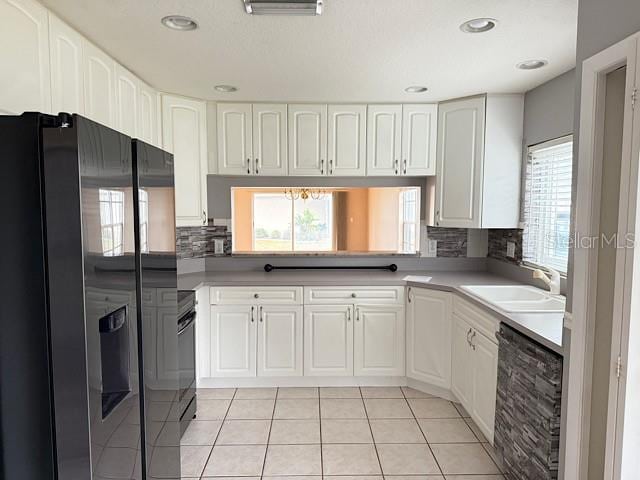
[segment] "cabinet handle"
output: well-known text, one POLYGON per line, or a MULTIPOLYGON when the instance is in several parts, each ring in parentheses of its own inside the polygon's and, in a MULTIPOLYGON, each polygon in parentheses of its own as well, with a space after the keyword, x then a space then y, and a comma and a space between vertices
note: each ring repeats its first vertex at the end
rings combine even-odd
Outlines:
POLYGON ((476 344, 473 343, 473 339, 474 339, 476 335, 476 331, 473 331, 473 335, 472 333, 471 338, 470 344, 474 351, 476 350, 476 344))
POLYGON ((471 335, 472 330, 470 327, 469 329, 466 336, 467 341, 469 346, 471 346, 470 337, 470 333, 471 335))
POLYGON ((203 209, 202 214, 202 219, 203 225, 207 226, 207 216, 205 211, 203 209))
POLYGON ((321 159, 321 174, 324 174, 324 159, 321 159))
POLYGON ((253 305, 251 308, 251 321, 252 323, 255 321, 254 314, 255 308, 253 305))
POLYGON ((403 174, 406 175, 407 173, 407 161, 405 158, 403 161, 403 174))
POLYGON ((356 308, 356 321, 359 321, 360 319, 359 308, 356 308))
POLYGON ((262 324, 263 320, 263 308, 261 305, 259 308, 259 320, 262 324))
POLYGON ((408 291, 407 297, 408 303, 411 303, 412 300, 411 299, 412 288, 410 287, 409 286, 408 291))
POLYGON ((351 307, 349 307, 347 311, 347 321, 350 322, 351 320, 351 307))
POLYGON ((257 157, 255 160, 255 174, 258 175, 259 173, 259 160, 257 157))
POLYGON ((329 163, 329 175, 332 175, 333 173, 333 160, 330 160, 329 163))
POLYGON ((399 164, 398 159, 395 159, 394 164, 395 162, 395 175, 398 175, 399 171, 398 164, 399 164))
POLYGON ((249 158, 247 158, 247 174, 251 175, 251 159, 249 158))

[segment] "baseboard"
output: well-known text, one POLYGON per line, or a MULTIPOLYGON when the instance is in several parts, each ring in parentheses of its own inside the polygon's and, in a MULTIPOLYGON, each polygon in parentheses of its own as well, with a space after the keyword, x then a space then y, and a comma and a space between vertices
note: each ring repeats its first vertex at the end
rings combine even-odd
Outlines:
POLYGON ((370 386, 408 386, 425 393, 449 400, 458 402, 455 396, 448 390, 406 377, 351 377, 320 377, 302 376, 300 377, 261 377, 239 378, 219 378, 205 377, 197 379, 197 388, 224 388, 271 387, 295 387, 370 386))

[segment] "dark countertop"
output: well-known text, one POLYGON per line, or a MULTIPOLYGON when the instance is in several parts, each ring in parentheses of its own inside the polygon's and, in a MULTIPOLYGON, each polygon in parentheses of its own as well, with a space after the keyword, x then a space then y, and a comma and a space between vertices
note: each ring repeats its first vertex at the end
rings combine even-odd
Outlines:
POLYGON ((459 287, 463 285, 517 285, 521 283, 487 272, 411 272, 359 271, 355 270, 343 271, 310 271, 277 271, 269 273, 261 271, 228 272, 222 271, 212 271, 178 275, 178 285, 179 289, 195 289, 202 285, 217 286, 251 286, 256 285, 287 286, 409 286, 417 288, 426 288, 452 292, 496 316, 499 320, 560 355, 563 355, 562 338, 564 313, 508 313, 474 296, 459 287))

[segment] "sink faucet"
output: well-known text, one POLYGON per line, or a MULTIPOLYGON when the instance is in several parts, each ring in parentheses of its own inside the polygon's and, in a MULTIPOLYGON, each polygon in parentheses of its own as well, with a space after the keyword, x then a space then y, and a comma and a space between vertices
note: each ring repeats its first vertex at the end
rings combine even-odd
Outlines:
POLYGON ((548 275, 540 269, 535 269, 533 272, 533 278, 542 280, 549 288, 551 294, 557 295, 560 294, 560 286, 561 282, 560 273, 556 270, 552 268, 547 267, 548 275))

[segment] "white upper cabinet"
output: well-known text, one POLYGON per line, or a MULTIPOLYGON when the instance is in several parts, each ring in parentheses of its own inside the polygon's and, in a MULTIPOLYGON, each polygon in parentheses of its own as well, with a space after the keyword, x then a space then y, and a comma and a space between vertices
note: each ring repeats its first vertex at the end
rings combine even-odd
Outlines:
POLYGON ((288 169, 287 130, 287 104, 255 104, 252 106, 253 112, 253 123, 252 127, 253 133, 253 173, 257 175, 272 176, 280 176, 287 175, 288 169))
POLYGON ((438 109, 437 171, 435 226, 467 228, 517 228, 519 219, 520 177, 522 157, 523 95, 484 95, 441 103, 438 109))
POLYGON ((84 75, 82 46, 84 38, 78 33, 56 17, 50 13, 49 22, 51 69, 52 111, 56 113, 62 112, 84 114, 84 75))
POLYGON ((327 174, 335 176, 364 176, 366 171, 366 105, 328 105, 328 165, 327 174))
POLYGON ((48 13, 46 9, 34 0, 0 0, 0 16, 3 24, 0 30, 0 63, 1 67, 0 82, 0 114, 20 114, 26 111, 41 111, 47 113, 51 113, 51 88, 48 13))
POLYGON ((113 128, 117 128, 116 81, 116 62, 102 51, 86 40, 83 45, 84 86, 85 98, 85 113, 88 118, 103 125, 113 128))
POLYGON ((137 138, 149 144, 156 146, 161 147, 160 132, 161 128, 160 107, 160 97, 158 92, 140 80, 139 85, 139 91, 137 107, 138 109, 138 127, 137 138))
POLYGON ((255 174, 256 163, 253 159, 252 110, 251 104, 237 103, 219 103, 217 107, 217 131, 218 153, 218 173, 224 175, 248 175, 255 174))
POLYGON ((407 376, 448 390, 451 386, 452 300, 450 293, 410 287, 407 297, 407 376))
POLYGON ((139 114, 138 110, 139 94, 139 80, 130 72, 118 64, 116 64, 116 129, 122 133, 133 138, 138 137, 138 126, 139 114))
POLYGON ((364 376, 404 376, 405 333, 404 310, 403 305, 355 305, 354 339, 354 374, 364 376))
POLYGON ((162 104, 163 148, 174 155, 175 194, 176 200, 176 226, 198 226, 207 224, 207 189, 206 180, 208 164, 207 159, 206 126, 206 103, 172 95, 162 95, 162 104))
POLYGON ((402 129, 402 105, 369 105, 367 119, 367 175, 372 176, 393 176, 401 174, 400 166, 402 129))
POLYGON ((288 150, 290 166, 289 175, 298 175, 315 176, 327 174, 327 105, 288 105, 288 150))
POLYGON ((403 175, 425 176, 436 174, 437 117, 437 104, 405 104, 402 108, 403 113, 402 128, 402 157, 401 170, 403 175))

